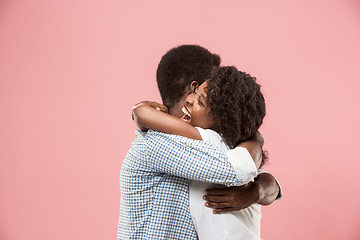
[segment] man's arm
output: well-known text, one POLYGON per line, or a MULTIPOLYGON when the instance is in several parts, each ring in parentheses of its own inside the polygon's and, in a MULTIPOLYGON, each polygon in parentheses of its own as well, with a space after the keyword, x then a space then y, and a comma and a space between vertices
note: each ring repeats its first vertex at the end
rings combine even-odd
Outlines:
MULTIPOLYGON (((254 181, 241 186, 219 189, 207 189, 204 200, 208 201, 204 204, 209 207, 214 208, 213 212, 217 213, 240 210, 246 208, 255 203, 263 205, 269 205, 277 199, 282 197, 280 186, 276 180, 272 175, 261 170, 259 170, 260 172, 254 180, 254 181)), ((247 147, 252 154, 252 156, 257 167, 261 166, 264 155, 262 150, 259 151, 259 148, 256 148, 256 143, 260 143, 262 148, 264 141, 262 135, 258 132, 251 141, 248 141, 241 144, 239 146, 247 147)))
POLYGON ((250 155, 247 151, 242 151, 243 149, 234 149, 241 152, 243 157, 236 162, 236 166, 229 163, 227 154, 219 150, 211 143, 189 139, 181 136, 166 134, 150 130, 145 136, 146 142, 146 159, 148 166, 158 172, 166 173, 185 178, 199 181, 210 182, 229 186, 233 186, 246 183, 253 179, 257 174, 256 167, 250 155))
POLYGON ((278 183, 272 175, 268 173, 261 173, 256 177, 254 182, 250 182, 242 186, 237 187, 233 187, 218 189, 207 189, 204 198, 207 202, 204 204, 208 207, 214 208, 213 213, 219 213, 231 211, 237 211, 246 208, 255 203, 258 203, 262 205, 268 205, 275 201, 278 198, 280 189, 278 183))
POLYGON ((260 198, 259 199, 258 203, 262 205, 269 205, 276 200, 276 199, 281 198, 280 189, 279 185, 275 178, 269 173, 264 172, 264 173, 259 174, 255 179, 255 183, 259 184, 262 190, 262 193, 260 198))

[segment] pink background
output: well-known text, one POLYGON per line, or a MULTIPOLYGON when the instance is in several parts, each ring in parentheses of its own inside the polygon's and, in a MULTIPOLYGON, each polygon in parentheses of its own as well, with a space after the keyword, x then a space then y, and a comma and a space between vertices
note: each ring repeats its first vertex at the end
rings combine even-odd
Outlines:
POLYGON ((264 168, 274 174, 282 184, 285 198, 263 209, 262 239, 334 239, 351 240, 360 239, 360 193, 356 177, 360 167, 358 146, 360 116, 359 112, 360 94, 360 3, 354 0, 294 1, 283 0, 263 1, 151 1, 92 1, 78 0, 50 1, 0 0, 0 240, 116 239, 119 204, 119 173, 122 160, 134 137, 135 126, 130 119, 131 106, 141 100, 160 100, 155 81, 157 63, 165 52, 178 44, 191 43, 200 44, 221 55, 224 65, 233 64, 257 77, 262 86, 267 102, 268 114, 262 129, 271 163, 264 168))

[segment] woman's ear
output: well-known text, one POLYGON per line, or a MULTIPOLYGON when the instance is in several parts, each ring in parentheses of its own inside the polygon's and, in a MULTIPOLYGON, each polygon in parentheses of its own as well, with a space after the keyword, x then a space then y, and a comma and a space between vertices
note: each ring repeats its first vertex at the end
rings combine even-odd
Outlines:
POLYGON ((195 89, 199 87, 199 85, 197 81, 193 81, 190 85, 190 89, 192 94, 195 90, 195 89))

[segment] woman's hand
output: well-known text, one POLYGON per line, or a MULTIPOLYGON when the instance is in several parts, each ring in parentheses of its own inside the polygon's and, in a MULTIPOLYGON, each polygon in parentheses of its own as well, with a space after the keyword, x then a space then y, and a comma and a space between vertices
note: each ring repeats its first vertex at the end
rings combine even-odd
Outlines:
POLYGON ((158 124, 153 125, 154 122, 157 123, 156 119, 159 112, 168 113, 168 109, 166 106, 156 102, 150 101, 144 101, 135 105, 132 110, 132 118, 136 123, 140 130, 145 131, 146 131, 150 128, 156 130, 156 128, 158 124))
POLYGON ((136 116, 134 113, 134 110, 139 107, 144 106, 148 106, 157 110, 159 110, 165 113, 168 113, 168 108, 164 105, 156 102, 150 101, 142 101, 142 102, 135 104, 135 105, 132 109, 132 119, 135 120, 136 116))
POLYGON ((137 104, 133 107, 132 116, 133 119, 136 123, 140 130, 145 131, 149 129, 169 134, 173 134, 178 135, 196 140, 202 140, 201 136, 199 132, 196 128, 180 119, 172 115, 168 114, 168 108, 162 104, 156 102, 148 101, 144 101, 137 104))

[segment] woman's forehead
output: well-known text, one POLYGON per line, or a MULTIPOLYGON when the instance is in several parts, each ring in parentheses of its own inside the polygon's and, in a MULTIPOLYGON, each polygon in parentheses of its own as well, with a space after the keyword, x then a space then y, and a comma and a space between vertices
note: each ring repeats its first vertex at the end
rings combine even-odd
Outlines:
POLYGON ((198 87, 202 89, 203 89, 207 87, 208 86, 207 81, 205 81, 198 87))
POLYGON ((206 80, 205 82, 204 82, 200 85, 198 89, 199 89, 199 93, 200 91, 206 98, 206 93, 208 85, 206 80))

